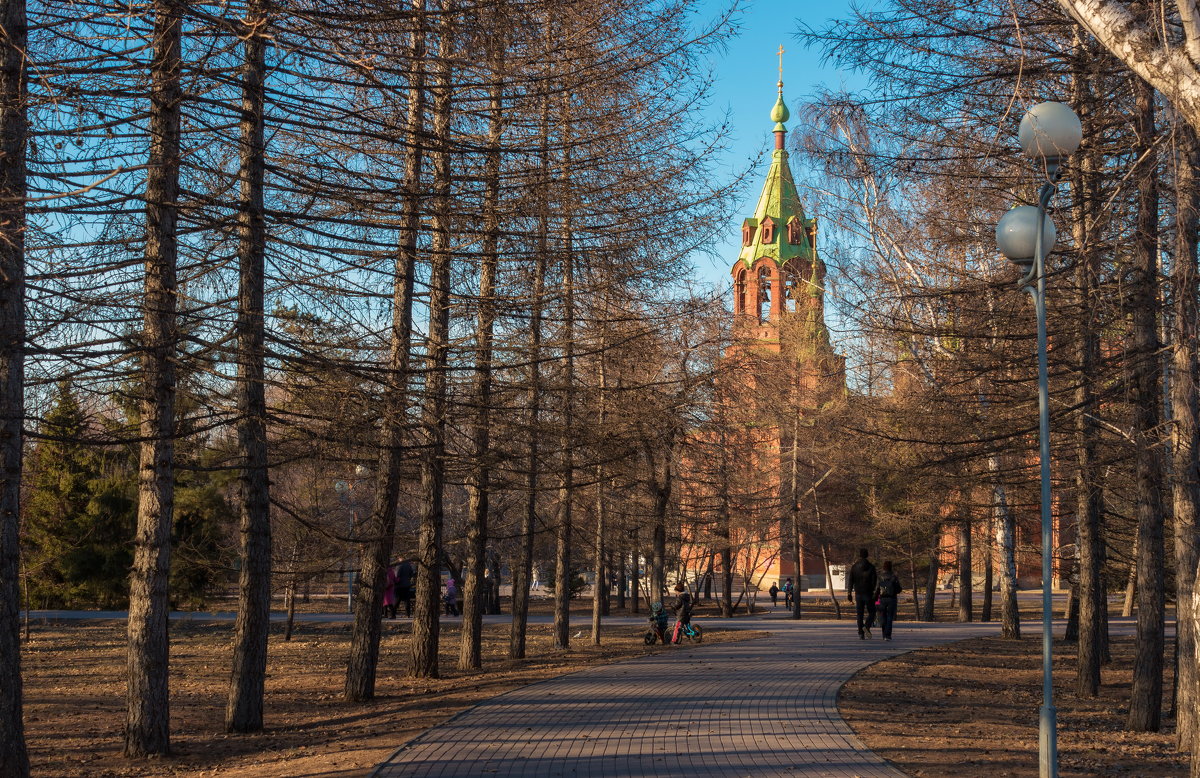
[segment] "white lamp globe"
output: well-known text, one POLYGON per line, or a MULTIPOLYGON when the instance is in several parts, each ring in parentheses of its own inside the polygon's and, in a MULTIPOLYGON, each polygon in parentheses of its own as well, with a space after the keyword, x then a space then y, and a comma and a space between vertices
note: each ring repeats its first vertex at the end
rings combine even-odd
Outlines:
POLYGON ((1021 121, 1018 132, 1018 138, 1021 146, 1027 156, 1034 159, 1060 160, 1073 154, 1080 144, 1082 136, 1082 127, 1079 118, 1071 108, 1063 103, 1050 101, 1041 103, 1030 108, 1021 121))
MULTIPOLYGON (((1033 264, 1035 255, 1038 213, 1037 206, 1019 206, 1010 210, 1001 217, 996 228, 996 242, 1001 253, 1023 269, 1027 270, 1033 264)), ((1043 223, 1043 255, 1048 254, 1056 239, 1056 229, 1051 219, 1047 216, 1043 223)))

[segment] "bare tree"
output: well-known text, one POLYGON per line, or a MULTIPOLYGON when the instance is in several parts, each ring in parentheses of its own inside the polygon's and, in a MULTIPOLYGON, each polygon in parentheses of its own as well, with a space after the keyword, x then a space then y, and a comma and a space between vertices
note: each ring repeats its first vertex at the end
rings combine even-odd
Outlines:
POLYGON ((18 576, 19 568, 19 525, 21 513, 20 487, 22 474, 25 377, 25 273, 27 104, 26 75, 27 20, 25 0, 9 0, 0 9, 0 29, 3 33, 0 73, 0 278, 4 279, 0 287, 0 403, 3 443, 0 454, 3 464, 3 478, 0 482, 0 776, 7 778, 26 778, 30 770, 23 725, 18 576))
POLYGON ((170 752, 168 676, 168 579, 174 500, 174 461, 177 325, 176 314, 177 266, 177 218, 180 168, 181 20, 173 1, 158 0, 153 4, 154 32, 151 78, 150 147, 146 185, 146 222, 145 269, 141 358, 142 384, 140 392, 141 432, 138 512, 128 620, 127 705, 124 752, 128 756, 164 755, 170 752))
POLYGON ((233 732, 254 732, 262 729, 271 597, 271 534, 265 384, 265 312, 264 308, 266 233, 264 208, 265 144, 264 132, 267 18, 260 1, 251 0, 240 36, 244 42, 241 131, 239 158, 240 183, 238 320, 236 325, 238 356, 238 439, 242 462, 239 593, 231 680, 225 715, 226 730, 233 732))

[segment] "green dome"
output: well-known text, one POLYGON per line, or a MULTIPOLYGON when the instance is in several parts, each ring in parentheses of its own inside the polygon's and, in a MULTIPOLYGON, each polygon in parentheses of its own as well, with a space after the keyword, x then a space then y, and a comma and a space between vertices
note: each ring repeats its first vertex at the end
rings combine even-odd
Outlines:
POLYGON ((790 114, 784 102, 782 95, 780 95, 771 111, 770 118, 773 122, 780 123, 788 121, 790 114))

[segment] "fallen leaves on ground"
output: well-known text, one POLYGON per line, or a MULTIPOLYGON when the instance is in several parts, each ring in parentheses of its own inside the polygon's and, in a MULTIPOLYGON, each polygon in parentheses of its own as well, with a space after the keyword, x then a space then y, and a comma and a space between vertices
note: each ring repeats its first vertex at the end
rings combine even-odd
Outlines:
MULTIPOLYGON (((911 775, 932 778, 993 778, 1038 775, 1038 720, 1041 701, 1041 635, 1014 641, 990 636, 907 653, 864 669, 842 688, 838 708, 866 745, 911 775)), ((1112 664, 1103 667, 1101 696, 1090 700, 1075 695, 1076 645, 1056 642, 1054 649, 1054 702, 1057 709, 1060 775, 1064 778, 1148 777, 1187 776, 1187 755, 1174 751, 1174 721, 1168 712, 1173 644, 1167 642, 1163 729, 1156 734, 1124 730, 1129 701, 1134 642, 1131 636, 1111 639, 1112 664)))

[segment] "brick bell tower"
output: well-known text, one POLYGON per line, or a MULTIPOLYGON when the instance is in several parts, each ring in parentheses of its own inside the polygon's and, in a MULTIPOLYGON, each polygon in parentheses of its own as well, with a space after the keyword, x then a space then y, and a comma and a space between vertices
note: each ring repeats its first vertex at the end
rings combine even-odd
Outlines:
POLYGON ((794 181, 784 143, 789 112, 783 97, 782 48, 777 100, 770 113, 775 141, 770 166, 753 214, 743 220, 740 251, 731 269, 734 297, 733 344, 726 350, 726 358, 736 360, 738 367, 721 392, 742 422, 738 432, 731 435, 730 444, 742 452, 739 458, 751 464, 757 499, 752 507, 745 507, 747 517, 776 518, 776 530, 756 544, 760 556, 740 562, 753 570, 752 580, 762 589, 791 577, 813 588, 826 584, 825 566, 817 546, 801 538, 803 551, 798 561, 790 540, 792 529, 787 456, 792 450, 793 425, 786 420, 811 416, 846 394, 845 359, 833 351, 824 317, 825 266, 817 251, 817 219, 806 217, 794 181))
MULTIPOLYGON (((844 359, 833 351, 824 319, 825 267, 817 251, 817 218, 806 218, 792 175, 784 142, 789 111, 784 102, 781 67, 778 98, 769 116, 774 123, 774 148, 766 180, 752 216, 742 222, 740 254, 731 269, 734 294, 734 336, 739 349, 750 349, 761 354, 773 353, 801 363, 800 389, 810 395, 845 391, 844 359)), ((814 405, 823 404, 813 396, 814 405)))

